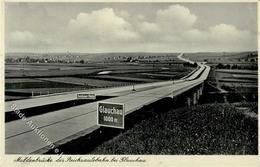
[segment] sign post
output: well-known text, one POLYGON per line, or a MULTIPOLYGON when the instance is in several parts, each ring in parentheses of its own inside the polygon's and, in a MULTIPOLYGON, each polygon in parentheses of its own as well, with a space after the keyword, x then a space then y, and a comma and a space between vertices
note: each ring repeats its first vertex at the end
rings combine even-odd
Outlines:
POLYGON ((97 125, 102 126, 108 127, 119 128, 124 129, 124 125, 125 109, 125 105, 121 103, 103 102, 98 102, 97 105, 97 125))

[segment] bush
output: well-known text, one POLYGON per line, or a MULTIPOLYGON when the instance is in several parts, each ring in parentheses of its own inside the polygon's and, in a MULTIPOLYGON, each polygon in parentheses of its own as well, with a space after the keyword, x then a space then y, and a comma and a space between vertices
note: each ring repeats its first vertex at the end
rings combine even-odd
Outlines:
POLYGON ((210 104, 206 105, 202 105, 191 109, 185 108, 176 110, 172 110, 166 113, 162 113, 143 121, 138 125, 126 132, 121 134, 110 141, 104 143, 95 149, 92 153, 97 154, 207 154, 258 154, 258 139, 257 131, 258 133, 257 121, 246 117, 242 114, 236 111, 236 107, 228 104, 210 104))

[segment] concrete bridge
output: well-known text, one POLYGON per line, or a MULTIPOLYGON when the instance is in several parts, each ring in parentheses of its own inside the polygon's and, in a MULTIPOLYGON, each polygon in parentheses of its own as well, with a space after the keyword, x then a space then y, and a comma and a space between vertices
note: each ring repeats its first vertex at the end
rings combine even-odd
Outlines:
MULTIPOLYGON (((48 151, 50 148, 47 142, 42 139, 44 135, 49 141, 55 145, 63 144, 78 137, 78 134, 88 134, 99 128, 97 125, 97 101, 85 104, 63 109, 14 121, 8 122, 5 125, 5 150, 6 154, 19 154, 42 153, 48 151), (32 123, 37 127, 37 132, 28 125, 28 122, 32 123)), ((103 100, 103 102, 112 102, 125 104, 125 111, 127 115, 143 107, 166 97, 176 97, 188 91, 191 92, 186 99, 187 106, 196 105, 200 96, 202 95, 204 82, 206 80, 210 70, 210 67, 201 63, 197 63, 198 67, 186 77, 179 80, 154 83, 135 85, 135 91, 133 91, 133 87, 129 86, 85 91, 87 93, 92 93, 98 95, 115 95, 116 97, 103 100)), ((63 94, 58 94, 50 96, 43 96, 36 98, 6 102, 6 112, 13 112, 14 109, 19 110, 57 103, 75 99, 78 92, 70 92, 63 94)), ((178 57, 190 63, 193 62, 182 57, 181 53, 178 57)))

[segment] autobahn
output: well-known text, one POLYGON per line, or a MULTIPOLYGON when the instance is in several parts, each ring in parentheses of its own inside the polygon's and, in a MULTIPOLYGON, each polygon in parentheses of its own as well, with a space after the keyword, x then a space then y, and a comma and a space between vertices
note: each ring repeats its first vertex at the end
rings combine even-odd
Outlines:
MULTIPOLYGON (((48 150, 48 144, 44 141, 41 138, 28 124, 28 120, 35 124, 39 130, 41 130, 48 140, 56 144, 59 143, 64 143, 70 140, 77 134, 83 131, 90 133, 94 130, 100 127, 96 125, 97 121, 97 113, 96 115, 97 102, 93 102, 60 110, 40 115, 31 117, 26 121, 21 119, 19 120, 9 122, 5 124, 5 150, 7 154, 26 154, 43 152, 40 150, 48 150)), ((118 94, 118 97, 102 100, 104 102, 124 103, 126 108, 125 107, 126 115, 143 107, 168 96, 176 96, 199 85, 205 81, 210 71, 210 67, 204 64, 198 63, 198 67, 192 74, 185 78, 180 79, 180 80, 146 84, 136 85, 135 87, 136 91, 132 91, 132 86, 121 87, 104 89, 87 91, 88 93, 101 94, 103 95, 118 94)), ((76 98, 76 92, 65 94, 59 94, 55 96, 46 96, 33 99, 23 100, 13 101, 6 107, 10 107, 13 103, 20 109, 28 107, 37 106, 37 101, 42 105, 47 104, 55 102, 55 99, 63 98, 62 101, 67 100, 72 98, 76 98)), ((191 61, 182 57, 181 53, 178 57, 191 63, 191 61)), ((11 109, 5 108, 9 111, 11 109)))

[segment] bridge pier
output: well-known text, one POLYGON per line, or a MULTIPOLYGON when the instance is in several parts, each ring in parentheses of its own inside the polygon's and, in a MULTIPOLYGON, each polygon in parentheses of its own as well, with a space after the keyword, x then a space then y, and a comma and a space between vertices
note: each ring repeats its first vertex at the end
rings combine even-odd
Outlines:
POLYGON ((198 104, 198 102, 201 96, 202 96, 204 83, 202 83, 201 86, 200 86, 196 89, 192 91, 194 92, 191 92, 190 97, 187 98, 187 102, 186 102, 188 107, 192 106, 190 105, 194 105, 198 104))
POLYGON ((252 96, 254 102, 256 99, 256 95, 254 94, 252 96))
POLYGON ((188 100, 186 102, 189 109, 191 106, 191 98, 189 97, 185 99, 188 100))
POLYGON ((202 83, 201 86, 200 86, 192 91, 193 92, 189 92, 191 93, 187 95, 186 102, 187 107, 192 107, 190 106, 198 104, 198 102, 201 96, 202 96, 204 83, 202 83))
POLYGON ((229 102, 227 100, 227 96, 225 95, 223 96, 224 102, 225 103, 229 102))
POLYGON ((198 101, 201 95, 200 92, 200 88, 198 89, 197 90, 197 99, 198 101))
POLYGON ((195 91, 193 94, 193 105, 196 105, 197 103, 197 93, 195 91))
POLYGON ((200 90, 200 96, 202 96, 203 91, 203 87, 201 86, 199 90, 200 90))

